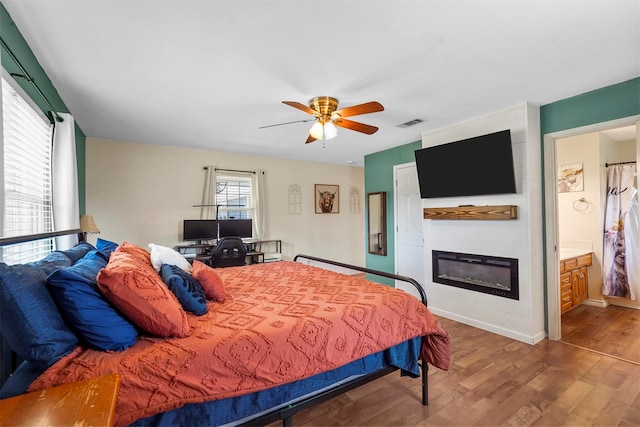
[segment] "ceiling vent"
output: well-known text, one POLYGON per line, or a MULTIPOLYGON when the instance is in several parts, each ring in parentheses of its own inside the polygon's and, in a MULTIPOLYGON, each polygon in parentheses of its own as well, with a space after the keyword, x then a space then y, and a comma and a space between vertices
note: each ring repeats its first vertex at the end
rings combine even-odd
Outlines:
POLYGON ((418 124, 424 122, 424 120, 422 119, 417 118, 398 125, 398 127, 403 128, 407 128, 418 124))

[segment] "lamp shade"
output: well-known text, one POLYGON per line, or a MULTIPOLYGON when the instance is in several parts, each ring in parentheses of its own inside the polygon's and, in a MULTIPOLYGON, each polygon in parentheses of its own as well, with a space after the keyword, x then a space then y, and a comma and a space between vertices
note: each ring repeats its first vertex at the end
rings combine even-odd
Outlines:
POLYGON ((100 231, 96 225, 91 215, 80 215, 80 229, 85 233, 90 233, 94 234, 96 233, 100 233, 100 231))
POLYGON ((317 121, 312 126, 309 132, 310 135, 317 140, 322 140, 323 138, 324 131, 323 130, 323 126, 321 122, 317 121))
POLYGON ((323 123, 322 121, 316 121, 312 126, 309 132, 310 135, 317 140, 326 140, 334 138, 337 134, 337 129, 333 122, 329 121, 323 123))
POLYGON ((337 136, 337 129, 333 122, 329 121, 324 124, 324 136, 326 140, 331 139, 337 136))

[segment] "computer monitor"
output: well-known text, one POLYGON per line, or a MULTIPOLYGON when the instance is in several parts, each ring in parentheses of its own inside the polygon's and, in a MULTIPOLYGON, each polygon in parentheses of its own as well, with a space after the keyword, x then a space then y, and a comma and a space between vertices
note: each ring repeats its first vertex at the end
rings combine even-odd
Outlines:
POLYGON ((212 219, 198 220, 183 220, 183 241, 194 241, 200 245, 203 241, 217 239, 217 221, 212 219))
POLYGON ((220 237, 234 236, 242 238, 252 238, 252 219, 234 219, 232 220, 218 220, 220 228, 220 237))

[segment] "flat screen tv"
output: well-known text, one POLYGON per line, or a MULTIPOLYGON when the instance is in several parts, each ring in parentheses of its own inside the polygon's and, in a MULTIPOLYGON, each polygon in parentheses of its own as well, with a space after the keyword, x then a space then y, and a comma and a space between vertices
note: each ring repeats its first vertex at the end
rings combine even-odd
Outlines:
POLYGON ((212 240, 217 238, 217 224, 216 220, 204 219, 196 220, 183 220, 183 241, 194 241, 201 244, 203 241, 212 240))
POLYGON ((415 151, 416 164, 421 198, 435 198, 465 196, 506 194, 516 193, 516 187, 510 130, 504 130, 493 133, 421 149, 415 151))
POLYGON ((220 227, 220 237, 236 236, 242 238, 252 238, 252 219, 229 219, 227 220, 218 220, 220 227))

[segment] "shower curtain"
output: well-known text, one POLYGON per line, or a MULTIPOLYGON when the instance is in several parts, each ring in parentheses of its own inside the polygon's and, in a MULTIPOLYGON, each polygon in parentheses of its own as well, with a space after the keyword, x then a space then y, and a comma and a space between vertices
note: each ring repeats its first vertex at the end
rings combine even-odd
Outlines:
POLYGON ((635 298, 638 292, 637 260, 640 256, 638 245, 638 236, 632 234, 634 227, 633 221, 637 219, 637 192, 634 188, 634 177, 636 173, 636 164, 631 164, 607 165, 606 171, 607 191, 605 205, 605 213, 603 259, 603 285, 602 294, 605 296, 635 298), (625 231, 626 226, 625 221, 632 221, 628 225, 630 230, 625 231))

